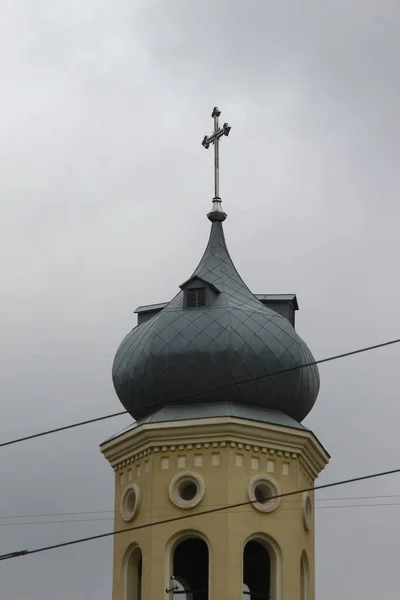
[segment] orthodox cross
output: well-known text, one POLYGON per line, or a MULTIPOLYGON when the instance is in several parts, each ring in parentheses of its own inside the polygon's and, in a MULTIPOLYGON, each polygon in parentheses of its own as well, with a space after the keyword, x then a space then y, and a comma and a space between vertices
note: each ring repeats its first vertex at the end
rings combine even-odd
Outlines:
POLYGON ((222 136, 228 136, 231 129, 231 126, 227 123, 223 124, 222 128, 219 127, 219 116, 221 115, 221 111, 218 107, 214 107, 211 115, 214 120, 214 132, 209 136, 205 136, 202 142, 203 145, 207 150, 211 144, 214 144, 214 198, 213 200, 217 202, 221 200, 219 194, 219 141, 222 136))

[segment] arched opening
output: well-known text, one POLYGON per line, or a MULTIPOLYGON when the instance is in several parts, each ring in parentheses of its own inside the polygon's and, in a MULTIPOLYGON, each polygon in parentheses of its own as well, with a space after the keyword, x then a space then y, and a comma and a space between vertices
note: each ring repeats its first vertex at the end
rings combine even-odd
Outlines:
POLYGON ((301 557, 300 564, 300 600, 309 600, 309 587, 310 583, 309 578, 309 567, 308 560, 307 556, 305 552, 303 552, 301 557))
POLYGON ((176 546, 173 555, 173 575, 176 581, 176 585, 178 589, 173 593, 174 600, 208 600, 209 576, 209 558, 208 547, 205 541, 196 537, 192 537, 183 541, 176 546))
POLYGON ((142 554, 140 548, 136 546, 129 554, 127 558, 125 567, 126 577, 126 600, 141 600, 142 594, 142 554))
POLYGON ((259 542, 251 539, 244 547, 243 558, 243 600, 270 600, 271 584, 271 563, 269 553, 265 546, 259 542))

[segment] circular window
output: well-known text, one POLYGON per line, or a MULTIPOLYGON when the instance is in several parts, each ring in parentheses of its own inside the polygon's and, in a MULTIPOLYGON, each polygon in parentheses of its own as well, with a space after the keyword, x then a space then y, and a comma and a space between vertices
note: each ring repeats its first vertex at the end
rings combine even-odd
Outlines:
POLYGON ((123 520, 128 522, 132 520, 135 516, 137 512, 139 506, 140 498, 140 492, 139 487, 135 484, 130 484, 125 490, 122 496, 121 501, 121 507, 120 505, 121 515, 123 520))
POLYGON ((308 492, 303 494, 303 522, 304 526, 307 531, 311 530, 313 525, 313 518, 314 514, 312 501, 311 496, 308 492))
POLYGON ((179 487, 179 494, 182 499, 186 501, 190 501, 194 499, 198 491, 198 488, 196 483, 191 481, 182 481, 179 487))
POLYGON ((205 484, 201 477, 197 474, 190 472, 185 472, 177 475, 172 479, 169 488, 169 495, 172 502, 177 506, 181 508, 191 508, 197 505, 203 498, 205 490, 205 484))
POLYGON ((248 488, 248 495, 253 504, 254 508, 262 512, 271 512, 277 509, 280 503, 280 498, 275 497, 280 495, 280 489, 277 483, 271 478, 265 475, 263 476, 257 476, 251 479, 248 488))

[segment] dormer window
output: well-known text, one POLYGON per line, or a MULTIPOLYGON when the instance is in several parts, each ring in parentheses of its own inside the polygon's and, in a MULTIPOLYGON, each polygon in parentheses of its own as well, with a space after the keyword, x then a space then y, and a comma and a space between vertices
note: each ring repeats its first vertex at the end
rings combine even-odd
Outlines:
POLYGON ((217 296, 220 292, 220 289, 215 285, 209 281, 198 275, 194 275, 189 279, 179 286, 183 292, 183 308, 195 308, 213 305, 217 296))
POLYGON ((206 287, 200 287, 198 288, 190 288, 185 290, 185 304, 186 308, 194 308, 201 307, 206 305, 206 287))

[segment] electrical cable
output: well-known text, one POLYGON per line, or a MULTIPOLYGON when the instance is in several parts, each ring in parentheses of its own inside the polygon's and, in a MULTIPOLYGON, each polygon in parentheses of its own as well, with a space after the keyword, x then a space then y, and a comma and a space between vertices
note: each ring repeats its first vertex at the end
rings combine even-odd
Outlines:
POLYGON ((125 431, 130 428, 134 425, 136 421, 134 419, 133 421, 123 428, 119 430, 107 438, 103 443, 105 443, 118 436, 125 431))
MULTIPOLYGON (((94 515, 99 514, 118 514, 118 510, 108 510, 82 511, 54 513, 46 513, 18 515, 0 516, 0 520, 6 520, 28 518, 44 518, 64 516, 94 515)), ((351 496, 341 497, 319 498, 315 498, 315 508, 325 508, 324 506, 318 507, 317 503, 330 501, 357 500, 367 500, 387 498, 400 498, 400 494, 388 494, 384 495, 351 496)), ((286 500, 287 505, 289 503, 301 505, 301 501, 297 500, 286 500)), ((372 506, 376 504, 367 504, 359 506, 372 506)), ((47 521, 44 523, 51 522, 53 521, 47 521)))
POLYGON ((75 423, 57 428, 26 436, 12 440, 6 442, 0 443, 0 447, 4 447, 36 438, 63 431, 81 426, 108 419, 125 414, 127 414, 127 411, 121 411, 119 412, 75 423))
MULTIPOLYGON (((283 374, 300 369, 329 362, 354 355, 363 353, 399 343, 400 339, 395 339, 389 341, 373 345, 315 361, 293 367, 268 374, 246 379, 239 382, 235 382, 182 396, 168 402, 155 404, 154 408, 164 406, 169 403, 178 403, 184 400, 193 397, 197 397, 212 392, 221 391, 233 386, 249 383, 270 377, 274 377, 283 374)), ((126 414, 128 414, 128 410, 118 412, 64 426, 0 443, 0 448, 8 446, 51 434, 63 431, 126 414)))
MULTIPOLYGON (((114 520, 114 517, 98 517, 100 518, 82 519, 72 519, 64 520, 42 521, 22 522, 8 523, 1 523, 0 527, 23 526, 58 524, 79 523, 83 523, 114 520)), ((389 503, 350 504, 340 505, 318 506, 314 506, 315 510, 333 509, 356 508, 371 507, 400 506, 400 502, 391 502, 389 503)), ((284 506, 280 509, 284 511, 289 510, 298 510, 302 506, 299 501, 298 506, 292 507, 284 506)))
MULTIPOLYGON (((31 550, 22 550, 0 555, 0 561, 44 552, 74 545, 86 542, 105 538, 135 530, 139 530, 179 521, 186 519, 224 511, 257 503, 257 501, 258 500, 242 502, 192 513, 161 520, 128 528, 81 538, 38 548, 31 550)), ((313 487, 294 491, 268 497, 268 501, 280 498, 290 497, 295 495, 318 490, 330 488, 371 479, 400 473, 400 468, 391 470, 334 482, 313 487)))

